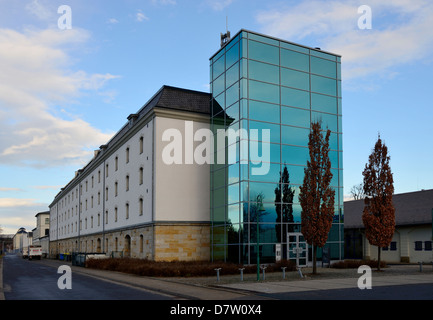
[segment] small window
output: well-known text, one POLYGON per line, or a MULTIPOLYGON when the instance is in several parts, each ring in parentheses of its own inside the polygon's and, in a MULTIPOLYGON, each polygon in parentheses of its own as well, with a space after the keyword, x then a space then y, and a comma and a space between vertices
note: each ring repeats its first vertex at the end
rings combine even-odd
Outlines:
POLYGON ((126 163, 129 163, 129 148, 127 148, 126 151, 126 163))
POLYGON ((394 242, 391 242, 390 246, 390 250, 392 251, 396 251, 397 249, 397 242, 393 241, 394 242))
POLYGON ((140 153, 141 154, 143 153, 143 149, 144 139, 143 137, 140 137, 139 147, 140 153))
POLYGON ((422 241, 415 241, 415 251, 421 251, 422 249, 422 241))
POLYGON ((427 251, 432 251, 432 241, 425 241, 424 244, 424 250, 427 251))

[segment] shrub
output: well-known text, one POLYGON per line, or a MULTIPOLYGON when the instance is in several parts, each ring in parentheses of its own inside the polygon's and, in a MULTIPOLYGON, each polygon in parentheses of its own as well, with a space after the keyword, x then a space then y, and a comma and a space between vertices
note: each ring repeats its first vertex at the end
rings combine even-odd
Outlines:
MULTIPOLYGON (((96 269, 115 271, 134 274, 142 276, 167 277, 186 277, 209 276, 215 276, 215 268, 221 268, 221 275, 239 274, 239 268, 245 268, 244 274, 252 273, 256 273, 256 265, 243 266, 238 264, 221 262, 191 261, 156 262, 148 260, 132 258, 109 258, 107 259, 90 259, 86 261, 86 267, 96 269)), ((286 271, 292 271, 296 270, 295 263, 288 261, 281 261, 281 262, 267 265, 267 272, 281 271, 281 267, 287 267, 286 271)))
MULTIPOLYGON (((367 265, 371 267, 372 268, 377 268, 378 264, 379 263, 375 260, 343 260, 345 261, 341 261, 331 264, 332 269, 333 268, 341 269, 354 268, 358 268, 362 265, 367 265)), ((383 268, 387 267, 387 266, 385 261, 381 261, 381 268, 383 268)))

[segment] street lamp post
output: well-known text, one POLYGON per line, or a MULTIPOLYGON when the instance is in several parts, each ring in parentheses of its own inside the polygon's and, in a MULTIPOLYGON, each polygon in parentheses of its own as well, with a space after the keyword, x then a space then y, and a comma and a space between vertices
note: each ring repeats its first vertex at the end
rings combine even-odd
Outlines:
POLYGON ((263 199, 262 195, 259 194, 257 197, 257 211, 256 216, 257 232, 256 236, 257 242, 256 246, 257 260, 257 281, 261 280, 260 279, 260 265, 259 246, 259 218, 260 212, 264 212, 265 210, 263 204, 263 199))

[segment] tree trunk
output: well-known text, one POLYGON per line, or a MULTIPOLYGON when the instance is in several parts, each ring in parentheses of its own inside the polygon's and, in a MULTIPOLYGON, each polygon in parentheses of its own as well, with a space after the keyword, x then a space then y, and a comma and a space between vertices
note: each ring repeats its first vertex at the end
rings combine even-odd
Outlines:
POLYGON ((313 274, 317 274, 316 265, 317 250, 317 246, 314 246, 313 244, 313 251, 312 249, 313 253, 313 274))
POLYGON ((381 247, 378 246, 378 265, 377 270, 380 271, 381 257, 381 247))

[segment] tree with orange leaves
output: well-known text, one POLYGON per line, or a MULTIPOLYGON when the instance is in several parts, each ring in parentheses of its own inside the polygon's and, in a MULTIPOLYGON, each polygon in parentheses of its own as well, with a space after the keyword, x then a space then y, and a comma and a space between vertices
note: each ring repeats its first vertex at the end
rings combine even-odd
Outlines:
POLYGON ((331 163, 329 157, 329 140, 331 131, 327 129, 325 138, 322 134, 322 130, 320 122, 313 122, 309 136, 309 143, 308 143, 310 159, 307 163, 307 167, 304 170, 304 177, 303 184, 300 188, 299 201, 302 209, 301 214, 301 231, 308 244, 313 246, 313 274, 316 274, 316 266, 317 248, 325 245, 331 228, 334 214, 335 190, 330 187, 332 177, 331 168, 331 163))
POLYGON ((392 196, 394 192, 393 177, 389 163, 390 157, 388 154, 388 149, 379 136, 363 172, 364 182, 365 205, 363 211, 362 218, 365 228, 365 234, 370 244, 374 245, 378 247, 378 271, 380 268, 381 248, 389 246, 391 242, 395 229, 395 209, 392 202, 392 196))

